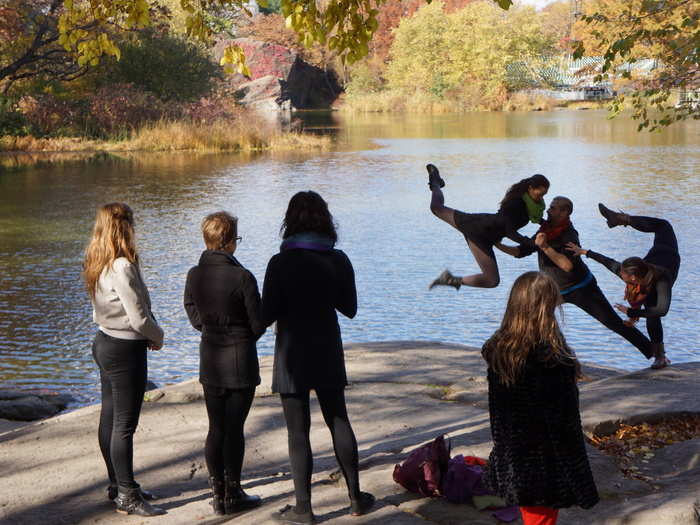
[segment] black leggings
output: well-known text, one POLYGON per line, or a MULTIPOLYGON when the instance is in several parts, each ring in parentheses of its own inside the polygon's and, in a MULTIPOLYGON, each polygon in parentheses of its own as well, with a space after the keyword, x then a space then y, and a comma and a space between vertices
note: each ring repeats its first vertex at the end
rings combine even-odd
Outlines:
POLYGON ((137 427, 144 395, 147 376, 147 340, 129 340, 114 338, 99 331, 94 340, 92 350, 94 359, 99 367, 100 373, 102 401, 98 434, 100 449, 106 465, 111 485, 118 485, 125 488, 134 488, 139 486, 134 480, 133 465, 133 435, 137 427))
MULTIPOLYGON (((676 235, 670 223, 664 219, 642 216, 630 216, 630 226, 639 231, 649 233, 654 233, 654 239, 652 247, 643 259, 647 262, 667 269, 671 276, 671 286, 676 282, 680 265, 680 255, 676 235)), ((647 331, 652 342, 661 343, 664 339, 663 329, 661 317, 646 317, 646 323, 647 331)))
POLYGON ((667 269, 671 275, 673 284, 677 278, 680 265, 680 258, 678 245, 676 236, 672 226, 667 220, 657 218, 641 216, 630 216, 630 226, 641 232, 654 233, 654 239, 652 247, 643 259, 647 262, 667 269))
MULTIPOLYGON (((311 448, 309 438, 310 422, 309 390, 303 393, 289 394, 280 394, 288 432, 288 443, 292 474, 295 490, 297 510, 301 512, 310 510, 311 488, 311 479, 313 464, 311 448)), ((343 389, 317 389, 316 393, 325 422, 331 433, 336 458, 346 481, 350 498, 354 500, 359 499, 358 449, 354 433, 348 418, 343 389)))
POLYGON ((647 358, 653 357, 653 352, 650 344, 650 340, 646 337, 635 327, 626 326, 621 318, 615 311, 595 281, 585 286, 562 296, 563 301, 574 305, 581 309, 597 320, 609 329, 613 331, 624 338, 637 348, 647 358))
POLYGON ((223 481, 225 473, 230 480, 240 482, 245 449, 244 430, 244 425, 253 401, 255 388, 243 389, 229 389, 203 385, 205 401, 209 422, 209 429, 205 445, 205 458, 210 477, 223 481))

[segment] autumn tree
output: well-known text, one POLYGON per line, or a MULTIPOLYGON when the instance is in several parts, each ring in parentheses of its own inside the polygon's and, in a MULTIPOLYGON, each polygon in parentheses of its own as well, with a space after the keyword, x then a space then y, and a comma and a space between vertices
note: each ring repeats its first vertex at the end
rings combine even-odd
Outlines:
POLYGON ((695 0, 595 0, 587 5, 586 12, 575 28, 578 41, 575 56, 596 53, 602 54, 604 61, 598 80, 610 79, 620 76, 630 81, 631 90, 618 96, 612 104, 613 115, 619 113, 627 100, 632 104, 634 118, 640 120, 639 129, 647 128, 653 130, 687 118, 700 119, 700 104, 676 104, 672 97, 673 92, 687 90, 697 92, 700 88, 700 4, 695 0), (653 59, 655 67, 651 70, 637 71, 636 65, 642 59, 653 59))
POLYGON ((7 0, 0 9, 0 91, 6 93, 15 82, 19 80, 45 74, 61 80, 72 80, 85 73, 86 69, 85 65, 79 65, 59 42, 58 15, 63 6, 63 0, 7 0))
POLYGON ((504 94, 506 82, 506 64, 528 57, 552 53, 552 41, 544 35, 539 17, 532 7, 522 7, 505 12, 490 2, 480 1, 471 3, 454 13, 445 13, 442 1, 437 0, 422 8, 412 17, 403 20, 396 31, 386 75, 389 88, 408 93, 420 91, 442 98, 447 92, 467 86, 478 90, 484 105, 491 108, 504 94))

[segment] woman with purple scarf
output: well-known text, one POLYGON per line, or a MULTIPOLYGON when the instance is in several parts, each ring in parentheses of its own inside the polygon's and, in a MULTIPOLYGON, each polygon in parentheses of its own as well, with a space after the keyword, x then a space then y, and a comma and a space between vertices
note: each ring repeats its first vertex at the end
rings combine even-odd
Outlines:
POLYGON ((369 511, 375 501, 373 495, 361 491, 359 486, 357 442, 347 414, 344 392, 347 383, 341 335, 336 310, 352 319, 358 310, 353 266, 345 253, 334 248, 337 238, 333 219, 323 198, 312 190, 295 194, 290 201, 281 230, 283 240, 279 253, 273 256, 268 264, 263 288, 262 307, 265 325, 277 322, 272 389, 280 394, 287 427, 291 468, 295 491, 296 506, 287 506, 272 516, 278 521, 285 523, 310 523, 314 521, 311 503, 312 454, 309 440, 310 424, 310 389, 315 391, 325 421, 331 433, 335 454, 347 484, 352 515, 360 515, 369 511))

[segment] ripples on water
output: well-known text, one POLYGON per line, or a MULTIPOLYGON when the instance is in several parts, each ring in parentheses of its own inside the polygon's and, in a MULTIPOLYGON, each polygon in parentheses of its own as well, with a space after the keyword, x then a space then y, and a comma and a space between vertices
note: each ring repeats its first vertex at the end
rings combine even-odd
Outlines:
MULTIPOLYGON (((700 125, 687 123, 658 134, 636 134, 634 122, 606 120, 601 112, 542 114, 477 114, 464 117, 413 118, 361 117, 341 123, 336 152, 315 156, 241 158, 228 155, 144 155, 100 163, 56 165, 0 174, 0 382, 3 388, 47 388, 74 393, 83 404, 98 398, 97 372, 89 351, 94 333, 91 311, 79 279, 81 257, 98 203, 123 200, 134 208, 144 270, 156 313, 166 332, 166 349, 149 354, 150 378, 163 385, 196 375, 198 335, 189 325, 181 304, 185 275, 203 248, 198 227, 203 215, 224 208, 238 215, 243 240, 236 255, 262 281, 267 259, 279 249, 278 227, 292 193, 311 188, 325 196, 339 225, 340 247, 348 253, 356 269, 360 308, 355 321, 341 320, 345 342, 415 339, 443 341, 480 346, 499 324, 509 287, 516 276, 537 266, 535 257, 517 260, 498 253, 502 284, 496 289, 427 290, 428 284, 445 266, 460 274, 478 271, 461 235, 430 214, 425 163, 436 163, 446 180, 446 205, 470 212, 494 212, 508 184, 539 171, 552 181, 550 197, 561 193, 574 199, 574 220, 584 246, 617 258, 644 254, 651 244, 650 236, 625 228, 607 229, 595 206, 600 201, 633 214, 652 213, 671 219, 679 238, 683 261, 670 312, 664 322, 669 356, 676 362, 699 360, 697 294, 699 245, 697 236, 700 188, 700 125)), ((644 367, 646 362, 633 347, 569 304, 564 309, 564 332, 582 359, 625 369, 644 367)), ((588 263, 611 302, 622 301, 623 287, 618 279, 592 260, 588 263)), ((273 336, 265 334, 257 347, 262 355, 273 351, 273 336)), ((535 232, 533 224, 523 231, 535 232)))

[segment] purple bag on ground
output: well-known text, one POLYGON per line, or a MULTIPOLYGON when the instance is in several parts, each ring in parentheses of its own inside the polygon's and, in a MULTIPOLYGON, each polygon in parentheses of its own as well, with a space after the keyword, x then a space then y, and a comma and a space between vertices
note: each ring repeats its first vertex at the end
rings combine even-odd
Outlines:
POLYGON ((394 467, 393 480, 409 491, 417 493, 427 497, 437 497, 441 495, 443 478, 446 473, 450 456, 450 446, 443 436, 439 436, 431 442, 427 443, 412 451, 403 463, 394 467))
POLYGON ((453 503, 471 503, 473 495, 483 495, 487 493, 481 482, 483 472, 483 468, 478 465, 470 465, 465 462, 463 455, 460 454, 449 460, 447 471, 443 483, 443 493, 446 499, 453 503))

